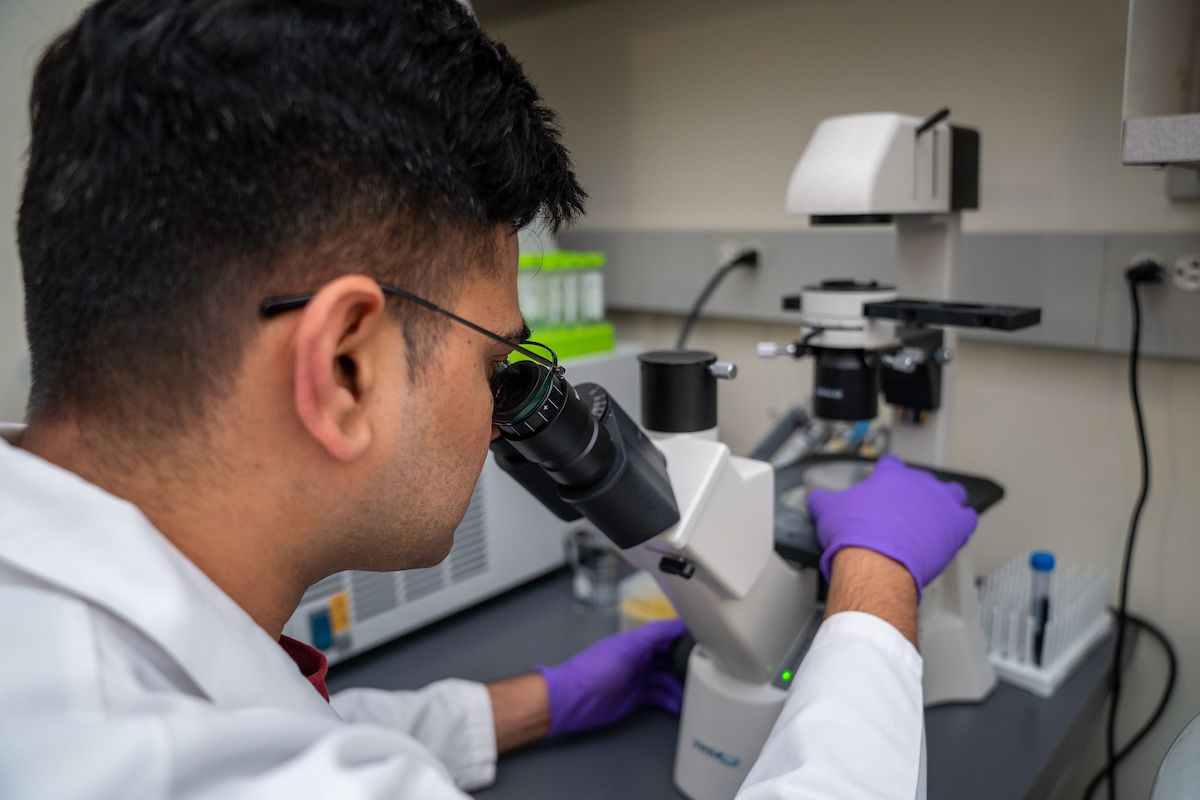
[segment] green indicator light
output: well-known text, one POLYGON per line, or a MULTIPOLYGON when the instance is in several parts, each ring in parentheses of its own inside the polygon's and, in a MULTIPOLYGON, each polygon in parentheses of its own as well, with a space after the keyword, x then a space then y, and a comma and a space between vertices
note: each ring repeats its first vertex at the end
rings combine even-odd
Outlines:
POLYGON ((787 670, 782 673, 781 677, 783 681, 788 682, 793 678, 793 673, 791 670, 787 670))

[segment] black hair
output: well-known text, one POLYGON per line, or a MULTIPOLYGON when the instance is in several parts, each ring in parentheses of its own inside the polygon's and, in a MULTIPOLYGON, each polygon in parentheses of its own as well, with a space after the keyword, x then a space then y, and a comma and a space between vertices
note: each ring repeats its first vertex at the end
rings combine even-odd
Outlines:
MULTIPOLYGON (((519 228, 541 214, 553 229, 582 212, 583 197, 553 117, 505 46, 490 40, 456 0, 100 0, 48 47, 36 71, 31 96, 32 136, 18 223, 32 369, 30 420, 67 414, 116 415, 120 421, 191 425, 230 384, 264 296, 320 288, 309 283, 355 269, 438 298, 484 261, 480 250, 501 224, 519 228)), ((411 340, 437 316, 393 300, 411 340)))

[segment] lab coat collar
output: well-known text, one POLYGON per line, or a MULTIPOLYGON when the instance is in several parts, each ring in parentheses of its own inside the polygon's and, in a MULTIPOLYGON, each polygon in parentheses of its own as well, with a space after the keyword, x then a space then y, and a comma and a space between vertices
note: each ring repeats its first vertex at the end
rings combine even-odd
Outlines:
POLYGON ((0 460, 0 560, 112 613, 159 644, 219 707, 277 706, 317 710, 327 714, 333 713, 277 642, 181 552, 132 504, 112 495, 68 471, 12 445, 23 428, 0 423, 0 460))

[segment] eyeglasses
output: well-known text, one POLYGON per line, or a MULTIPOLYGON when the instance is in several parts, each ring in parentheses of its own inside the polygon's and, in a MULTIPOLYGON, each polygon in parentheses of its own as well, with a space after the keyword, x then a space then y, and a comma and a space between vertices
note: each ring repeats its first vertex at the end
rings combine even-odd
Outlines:
MULTIPOLYGON (((386 294, 401 297, 447 318, 507 347, 531 360, 548 368, 553 373, 562 374, 565 370, 558 362, 557 355, 547 345, 527 340, 517 343, 464 318, 425 299, 397 287, 377 281, 379 288, 386 294), (549 359, 526 349, 531 346, 543 349, 549 354, 549 359)), ((283 313, 301 308, 315 296, 315 291, 300 294, 269 298, 260 303, 259 313, 265 320, 283 313)), ((500 370, 504 368, 503 363, 496 368, 500 370)))

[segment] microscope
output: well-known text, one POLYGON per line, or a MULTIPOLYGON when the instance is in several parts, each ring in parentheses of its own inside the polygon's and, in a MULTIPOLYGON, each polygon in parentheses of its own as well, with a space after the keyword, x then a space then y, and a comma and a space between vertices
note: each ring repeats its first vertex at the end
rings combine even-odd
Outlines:
MULTIPOLYGON (((493 376, 494 420, 501 434, 491 445, 497 464, 562 520, 587 519, 621 549, 624 559, 651 574, 685 622, 696 644, 687 656, 685 692, 674 770, 675 785, 692 800, 729 800, 742 784, 783 707, 788 687, 823 617, 817 562, 821 553, 809 520, 794 509, 783 514, 776 495, 781 474, 765 461, 734 456, 717 438, 717 381, 735 377, 736 368, 704 350, 670 350, 640 355, 642 428, 597 384, 570 385, 557 365, 518 360, 493 376)), ((901 229, 901 283, 934 296, 933 300, 902 299, 889 287, 846 280, 826 282, 784 302, 801 313, 804 335, 794 343, 759 348, 763 354, 814 358, 817 372, 814 412, 830 419, 864 420, 877 416, 879 388, 912 428, 894 431, 895 448, 906 458, 927 462, 937 476, 966 484, 971 505, 981 512, 1003 494, 990 480, 941 472, 946 416, 941 412, 952 335, 936 326, 969 324, 1010 331, 1038 321, 1039 310, 945 302, 958 231, 957 208, 970 197, 969 182, 952 171, 974 143, 977 177, 978 135, 962 138, 939 118, 923 121, 896 115, 866 115, 823 123, 794 175, 789 204, 798 209, 817 198, 805 192, 815 174, 833 187, 856 183, 816 213, 830 217, 861 216, 897 215, 901 229), (888 187, 904 178, 904 202, 888 187)), ((934 601, 938 612, 922 616, 926 660, 945 665, 931 685, 939 701, 980 699, 995 682, 977 631, 971 570, 960 565, 934 601)))
MULTIPOLYGON (((825 119, 817 128, 792 173, 787 192, 788 213, 808 215, 815 226, 895 224, 896 228, 896 286, 845 279, 825 280, 783 300, 783 308, 799 313, 801 338, 789 344, 760 343, 759 356, 814 359, 813 417, 829 421, 862 422, 876 419, 880 392, 893 411, 889 433, 891 451, 905 460, 967 487, 971 505, 980 512, 1002 497, 1002 490, 988 480, 944 471, 953 370, 947 368, 954 355, 955 328, 970 327, 1014 331, 1040 323, 1040 309, 950 301, 961 238, 961 211, 979 208, 979 131, 947 123, 949 108, 923 118, 887 113, 856 114, 825 119)), ((969 553, 963 551, 924 593, 919 622, 919 641, 924 660, 925 705, 983 700, 995 684, 977 611, 974 578, 969 553)), ((804 464, 780 472, 777 488, 783 493, 825 471, 822 488, 841 489, 865 472, 861 459, 858 466, 842 464, 839 474, 828 464, 804 464)), ((809 563, 816 545, 801 513, 781 506, 778 510, 777 537, 797 552, 797 561, 809 563)))
POLYGON ((774 550, 774 469, 765 462, 735 456, 716 437, 718 379, 735 377, 736 369, 709 352, 672 350, 641 354, 643 431, 599 385, 585 383, 573 388, 559 372, 531 361, 517 362, 494 378, 495 419, 502 435, 491 446, 498 465, 565 521, 585 517, 614 542, 632 565, 649 571, 685 622, 696 644, 687 657, 685 693, 674 772, 675 785, 692 800, 727 800, 736 794, 781 711, 790 681, 821 619, 817 596, 818 572, 789 564, 774 550))

